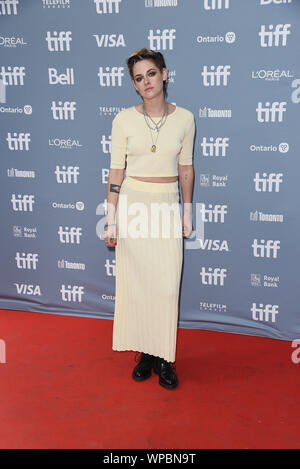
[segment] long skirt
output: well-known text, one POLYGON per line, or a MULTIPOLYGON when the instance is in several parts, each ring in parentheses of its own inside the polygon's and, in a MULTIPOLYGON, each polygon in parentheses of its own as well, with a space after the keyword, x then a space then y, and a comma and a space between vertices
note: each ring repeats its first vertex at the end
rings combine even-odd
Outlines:
POLYGON ((113 325, 113 350, 120 351, 130 350, 144 352, 164 359, 169 362, 175 362, 177 333, 179 292, 182 268, 183 252, 181 213, 179 198, 178 181, 174 182, 160 183, 140 181, 128 176, 123 180, 120 190, 116 213, 117 235, 117 242, 115 250, 116 268, 114 322, 113 325))

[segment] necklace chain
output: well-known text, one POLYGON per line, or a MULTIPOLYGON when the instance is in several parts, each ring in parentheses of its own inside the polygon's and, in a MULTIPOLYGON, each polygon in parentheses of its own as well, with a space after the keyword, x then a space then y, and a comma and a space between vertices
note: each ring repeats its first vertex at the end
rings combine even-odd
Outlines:
POLYGON ((151 137, 152 144, 151 148, 151 152, 156 152, 157 146, 157 142, 159 134, 161 128, 165 123, 167 119, 168 113, 168 105, 166 102, 165 110, 163 115, 157 124, 147 112, 143 102, 143 113, 145 121, 149 129, 151 137), (157 133, 156 139, 154 144, 152 134, 152 130, 155 130, 157 133), (150 121, 154 124, 154 127, 151 126, 150 121))

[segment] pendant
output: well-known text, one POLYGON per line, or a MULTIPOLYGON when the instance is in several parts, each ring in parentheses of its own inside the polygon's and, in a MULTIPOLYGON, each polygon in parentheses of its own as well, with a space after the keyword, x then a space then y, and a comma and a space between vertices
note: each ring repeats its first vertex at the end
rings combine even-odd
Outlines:
POLYGON ((151 150, 151 152, 156 152, 156 145, 152 145, 151 150))

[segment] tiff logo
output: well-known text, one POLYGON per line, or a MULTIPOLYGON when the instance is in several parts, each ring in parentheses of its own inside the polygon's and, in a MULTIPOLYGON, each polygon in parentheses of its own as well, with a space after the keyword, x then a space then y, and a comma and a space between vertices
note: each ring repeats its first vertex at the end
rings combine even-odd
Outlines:
POLYGON ((34 195, 30 194, 32 195, 24 194, 25 195, 19 194, 16 197, 16 194, 12 194, 11 202, 12 204, 12 209, 15 211, 23 211, 27 212, 28 211, 32 212, 33 210, 33 204, 35 203, 34 199, 34 195))
POLYGON ((225 215, 226 213, 227 215, 227 206, 225 205, 215 205, 214 208, 212 204, 208 204, 208 208, 205 207, 207 206, 203 203, 200 208, 199 210, 199 214, 202 222, 217 223, 224 223, 225 215))
POLYGON ((71 285, 68 285, 67 287, 63 284, 62 284, 60 292, 61 292, 61 296, 63 301, 70 302, 76 302, 76 301, 80 302, 82 301, 82 297, 84 293, 84 287, 75 285, 76 286, 71 287, 71 285))
POLYGON ((93 0, 96 5, 96 13, 99 14, 111 14, 115 13, 118 14, 119 12, 119 4, 120 4, 122 0, 93 0))
POLYGON ((164 29, 161 34, 161 30, 159 29, 156 30, 156 36, 153 31, 154 30, 150 29, 148 38, 150 45, 150 49, 153 50, 167 50, 165 49, 173 50, 173 46, 174 40, 176 39, 175 32, 176 34, 176 29, 164 29))
POLYGON ((263 173, 261 178, 259 172, 257 172, 254 179, 253 180, 255 184, 255 191, 260 192, 273 192, 273 186, 275 190, 275 192, 279 192, 280 186, 282 182, 283 173, 269 173, 269 176, 267 173, 263 173))
POLYGON ((12 135, 9 131, 6 139, 8 143, 8 149, 11 151, 29 151, 29 142, 31 141, 30 137, 31 133, 20 133, 14 132, 12 135))
POLYGON ((82 228, 80 227, 75 227, 73 226, 69 228, 70 227, 65 226, 63 230, 63 226, 59 226, 58 234, 60 243, 67 244, 80 244, 80 238, 82 235, 82 228))
POLYGON ((124 75, 124 67, 105 67, 105 72, 103 67, 99 67, 99 74, 98 72, 100 86, 107 87, 114 86, 112 87, 118 86, 122 86, 122 78, 124 75))
POLYGON ((257 121, 262 123, 265 122, 282 122, 283 120, 283 113, 286 112, 286 108, 287 102, 283 101, 284 102, 277 102, 269 103, 271 102, 266 102, 264 108, 262 102, 258 102, 258 105, 256 109, 257 117, 257 121))
POLYGON ((66 100, 63 104, 62 101, 58 101, 57 105, 55 101, 52 101, 51 109, 52 111, 52 116, 54 120, 70 120, 68 119, 74 120, 75 113, 76 107, 76 101, 71 102, 67 101, 66 100))
POLYGON ((102 138, 100 142, 102 147, 102 152, 106 154, 111 153, 111 135, 110 135, 107 140, 105 136, 106 135, 102 135, 102 138))
POLYGON ((277 24, 273 32, 274 25, 270 24, 269 27, 269 31, 266 31, 266 25, 261 25, 261 29, 259 33, 260 39, 260 46, 263 47, 274 47, 272 46, 278 47, 279 45, 286 46, 287 42, 287 36, 292 33, 288 30, 291 26, 291 24, 277 24), (281 44, 279 43, 281 38, 281 44), (274 39, 274 44, 273 42, 274 39))
POLYGON ((258 243, 258 239, 254 239, 253 242, 254 243, 250 246, 253 248, 253 255, 254 257, 269 258, 271 257, 271 253, 273 258, 277 258, 277 252, 280 248, 280 241, 278 240, 266 240, 262 239, 260 240, 261 244, 258 243))
POLYGON ((264 306, 261 302, 257 307, 256 303, 252 303, 251 311, 252 313, 252 319, 256 321, 262 321, 269 322, 271 318, 271 322, 276 322, 276 316, 279 312, 278 309, 278 305, 267 304, 264 306))
POLYGON ((227 9, 229 8, 229 0, 204 0, 204 8, 205 10, 209 10, 222 9, 222 8, 227 9))
POLYGON ((226 150, 229 146, 229 138, 227 137, 215 137, 217 138, 210 137, 208 142, 206 137, 203 137, 200 145, 202 148, 202 152, 203 156, 216 156, 216 157, 220 156, 225 157, 226 155, 226 150))
POLYGON ((116 273, 116 271, 115 260, 106 259, 104 266, 105 267, 105 271, 107 276, 111 276, 115 277, 116 273))
POLYGON ((213 269, 212 267, 209 267, 206 272, 205 266, 201 268, 200 274, 201 280, 203 285, 211 285, 218 286, 216 285, 224 286, 224 280, 227 276, 226 271, 227 273, 227 269, 223 269, 217 268, 213 269))
POLYGON ((66 169, 66 166, 62 166, 60 170, 60 165, 56 165, 56 169, 54 172, 56 175, 56 179, 57 183, 72 183, 77 184, 78 182, 77 176, 79 175, 79 167, 77 166, 68 166, 66 169))
POLYGON ((228 82, 227 78, 230 74, 230 70, 231 66, 229 65, 218 65, 215 70, 215 66, 210 66, 210 71, 208 71, 208 66, 204 65, 206 66, 203 66, 203 72, 201 72, 201 74, 203 78, 203 85, 206 86, 227 86, 228 82))
POLYGON ((36 253, 29 253, 27 254, 23 252, 22 253, 16 252, 16 257, 15 257, 17 268, 19 269, 32 270, 30 269, 36 270, 37 268, 38 258, 38 254, 36 253))
POLYGON ((23 86, 24 84, 25 68, 24 66, 16 66, 12 67, 8 65, 6 70, 5 66, 1 66, 0 77, 3 82, 2 86, 4 85, 15 86, 19 86, 17 85, 23 86))
POLYGON ((58 33, 57 31, 53 31, 53 35, 52 36, 50 31, 47 31, 46 39, 48 46, 48 50, 52 52, 65 51, 70 51, 70 43, 72 40, 71 36, 73 32, 69 31, 61 31, 58 33))
POLYGON ((0 15, 17 15, 17 5, 19 4, 19 0, 0 0, 0 15))

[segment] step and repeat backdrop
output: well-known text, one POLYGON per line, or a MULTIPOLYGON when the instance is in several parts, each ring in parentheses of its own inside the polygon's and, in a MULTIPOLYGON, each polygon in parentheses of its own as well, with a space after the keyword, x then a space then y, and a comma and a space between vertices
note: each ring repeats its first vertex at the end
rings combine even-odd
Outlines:
POLYGON ((0 308, 113 319, 115 295, 115 250, 106 247, 103 234, 107 204, 106 195, 110 161, 111 121, 119 111, 141 101, 134 89, 126 67, 126 58, 135 50, 144 47, 163 52, 168 68, 168 100, 194 112, 197 127, 194 154, 195 181, 193 199, 193 233, 189 239, 184 239, 184 259, 179 309, 179 327, 216 330, 289 340, 300 338, 299 292, 300 288, 300 208, 299 152, 300 136, 300 65, 298 52, 300 39, 300 0, 0 0, 0 59, 1 271, 0 308))

